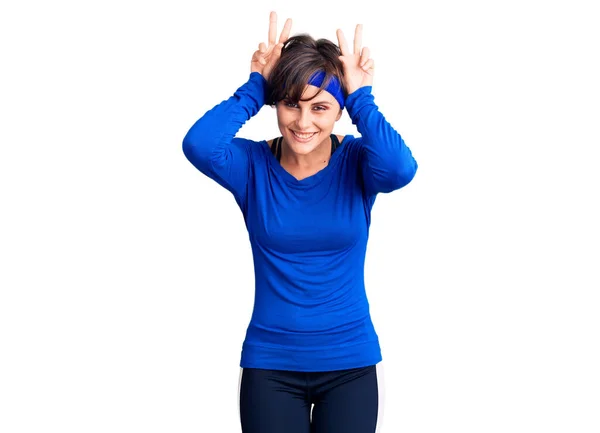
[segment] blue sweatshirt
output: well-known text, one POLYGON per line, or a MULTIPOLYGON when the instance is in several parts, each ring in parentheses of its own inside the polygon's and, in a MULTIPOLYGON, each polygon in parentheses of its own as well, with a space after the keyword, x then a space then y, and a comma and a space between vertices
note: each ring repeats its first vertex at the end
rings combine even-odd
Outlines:
POLYGON ((258 113, 265 102, 266 80, 258 73, 251 73, 248 81, 237 90, 233 96, 211 109, 191 127, 183 142, 183 153, 196 168, 231 192, 242 212, 248 232, 254 260, 255 288, 254 307, 241 352, 240 367, 300 371, 331 371, 374 365, 382 359, 378 338, 371 319, 364 281, 364 265, 372 208, 377 194, 391 192, 408 184, 415 175, 417 164, 401 137, 378 110, 369 87, 362 87, 348 96, 345 108, 362 137, 346 135, 325 168, 308 178, 298 180, 283 168, 272 153, 266 141, 254 141, 235 136, 245 122, 258 113))

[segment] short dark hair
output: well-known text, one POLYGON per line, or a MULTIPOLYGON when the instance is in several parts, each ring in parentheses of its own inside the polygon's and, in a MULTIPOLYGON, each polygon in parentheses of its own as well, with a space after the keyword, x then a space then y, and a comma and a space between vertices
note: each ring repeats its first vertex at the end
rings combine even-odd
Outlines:
POLYGON ((321 38, 317 40, 307 34, 300 34, 289 38, 284 44, 280 58, 269 75, 266 98, 266 104, 273 105, 282 100, 287 99, 294 103, 298 103, 309 80, 315 72, 321 71, 327 74, 320 87, 321 91, 326 87, 332 77, 336 77, 340 82, 344 96, 347 97, 347 90, 344 85, 343 76, 343 64, 339 58, 341 54, 339 47, 329 40, 321 38))

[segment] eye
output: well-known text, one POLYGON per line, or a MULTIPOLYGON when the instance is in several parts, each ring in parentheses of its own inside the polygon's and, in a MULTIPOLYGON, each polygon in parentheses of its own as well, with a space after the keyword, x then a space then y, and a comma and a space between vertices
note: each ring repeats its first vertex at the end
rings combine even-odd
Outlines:
POLYGON ((298 108, 298 105, 290 101, 284 101, 284 105, 289 108, 298 108))
POLYGON ((314 107, 313 107, 315 111, 323 111, 327 110, 327 107, 323 106, 316 106, 314 107))

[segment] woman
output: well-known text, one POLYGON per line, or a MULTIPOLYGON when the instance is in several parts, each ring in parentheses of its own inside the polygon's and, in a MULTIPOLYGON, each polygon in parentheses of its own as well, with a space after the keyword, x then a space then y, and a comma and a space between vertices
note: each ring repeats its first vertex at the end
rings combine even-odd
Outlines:
POLYGON ((342 31, 337 32, 339 47, 327 40, 315 40, 306 34, 289 37, 291 20, 287 20, 277 42, 277 16, 271 12, 268 46, 262 43, 252 57, 250 78, 232 96, 209 111, 191 127, 183 142, 184 154, 195 167, 231 192, 242 211, 250 237, 255 267, 255 304, 241 354, 240 413, 243 433, 372 433, 376 431, 380 409, 377 369, 382 358, 378 338, 371 319, 364 283, 364 265, 371 209, 377 194, 391 192, 408 184, 416 173, 417 165, 404 141, 378 110, 371 93, 374 65, 367 48, 361 48, 362 27, 356 27, 353 51, 349 50, 342 31), (281 136, 272 140, 258 142, 236 136, 243 124, 256 114, 264 104, 275 106, 281 136), (333 130, 345 107, 362 137, 334 135, 333 130))

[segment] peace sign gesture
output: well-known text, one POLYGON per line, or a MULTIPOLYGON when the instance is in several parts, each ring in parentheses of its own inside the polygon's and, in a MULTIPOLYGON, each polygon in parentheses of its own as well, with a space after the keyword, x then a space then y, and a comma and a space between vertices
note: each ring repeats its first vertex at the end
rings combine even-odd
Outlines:
POLYGON ((257 51, 254 52, 251 62, 251 72, 259 72, 266 80, 280 56, 283 45, 287 40, 289 36, 292 24, 292 20, 288 18, 286 21, 278 42, 276 41, 277 31, 277 14, 271 11, 268 36, 268 46, 261 42, 257 51))
POLYGON ((337 29, 337 36, 341 53, 340 60, 342 61, 344 69, 344 79, 346 88, 349 95, 362 86, 371 86, 373 82, 374 68, 374 61, 370 57, 370 50, 366 47, 361 47, 362 43, 362 25, 358 24, 355 29, 354 42, 354 51, 350 52, 344 35, 341 29, 337 29))

